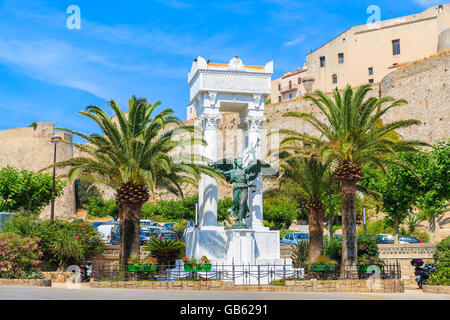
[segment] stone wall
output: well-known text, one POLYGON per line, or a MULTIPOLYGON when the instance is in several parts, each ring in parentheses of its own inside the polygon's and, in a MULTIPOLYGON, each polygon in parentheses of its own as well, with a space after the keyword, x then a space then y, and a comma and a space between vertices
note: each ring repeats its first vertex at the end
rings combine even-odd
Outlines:
MULTIPOLYGON (((69 134, 61 133, 54 133, 54 123, 38 123, 36 128, 31 127, 27 128, 19 128, 0 131, 0 169, 8 165, 22 169, 27 169, 36 172, 52 164, 54 155, 54 146, 50 141, 55 134, 67 141, 71 142, 73 137, 69 134)), ((55 204, 55 216, 65 219, 74 217, 75 211, 74 190, 73 186, 68 183, 64 189, 64 194, 56 199, 55 204)), ((72 146, 64 143, 59 143, 57 147, 57 161, 67 159, 73 156, 72 146)), ((42 212, 41 217, 50 217, 50 204, 42 212)), ((59 175, 65 172, 63 169, 57 169, 55 174, 59 175)), ((45 171, 52 173, 52 169, 45 171)))
MULTIPOLYGON (((448 87, 450 80, 449 74, 450 58, 450 52, 442 55, 399 68, 386 76, 379 85, 372 85, 373 89, 368 96, 388 95, 398 99, 405 98, 409 103, 386 114, 382 119, 387 122, 412 118, 422 121, 421 125, 406 129, 399 130, 399 134, 404 138, 419 139, 432 143, 449 138, 448 124, 450 120, 450 91, 448 87)), ((38 170, 52 163, 53 159, 53 146, 49 141, 53 134, 53 123, 39 123, 36 129, 30 128, 13 129, 0 131, 0 167, 8 165, 34 170, 38 170)), ((317 108, 311 103, 301 97, 288 101, 265 106, 264 113, 267 119, 263 129, 262 154, 268 162, 272 161, 266 156, 269 151, 277 148, 280 139, 279 135, 266 136, 269 132, 281 129, 290 129, 314 134, 318 134, 311 126, 299 119, 282 117, 287 112, 294 111, 311 113, 321 118, 317 108)), ((225 113, 220 123, 218 137, 219 157, 233 157, 242 152, 243 135, 238 114, 234 113, 225 113)), ((56 200, 56 215, 62 217, 73 217, 75 213, 74 195, 72 186, 67 186, 63 196, 56 200)), ((58 145, 58 160, 69 158, 78 152, 67 145, 58 145)), ((219 198, 231 197, 232 185, 219 181, 219 198)), ((275 179, 263 178, 265 191, 273 187, 277 184, 275 179)), ((104 193, 104 199, 114 198, 114 190, 106 188, 100 188, 104 193)), ((197 188, 190 186, 185 186, 185 196, 197 194, 197 188)), ((174 199, 174 197, 161 189, 158 199, 174 199)), ((46 208, 43 214, 48 216, 50 208, 46 208)), ((70 135, 65 134, 65 139, 71 139, 70 135)), ((193 120, 185 123, 192 126, 193 120)))
POLYGON ((40 286, 51 287, 52 283, 52 281, 48 279, 1 279, 0 277, 0 287, 1 285, 10 286, 40 286))

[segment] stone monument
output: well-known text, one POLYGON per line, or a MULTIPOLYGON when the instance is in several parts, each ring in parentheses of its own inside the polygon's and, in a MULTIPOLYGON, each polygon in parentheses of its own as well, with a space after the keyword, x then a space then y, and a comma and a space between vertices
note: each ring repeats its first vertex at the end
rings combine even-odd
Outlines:
POLYGON ((239 57, 235 56, 228 64, 209 63, 202 57, 195 58, 188 76, 188 82, 190 86, 190 100, 194 107, 203 137, 207 145, 201 148, 201 155, 210 160, 210 164, 223 172, 230 182, 235 182, 234 191, 234 202, 231 211, 239 220, 235 228, 227 229, 218 225, 217 216, 218 187, 216 179, 202 174, 198 188, 199 202, 198 225, 186 234, 186 256, 193 257, 207 256, 215 264, 259 265, 280 264, 286 261, 280 259, 280 242, 279 231, 273 231, 263 225, 262 176, 270 166, 261 159, 261 129, 265 121, 264 110, 265 99, 270 96, 271 78, 273 71, 273 61, 263 66, 246 66, 239 57), (244 136, 243 152, 233 160, 218 161, 218 148, 217 144, 218 126, 223 112, 234 112, 239 113, 244 136))

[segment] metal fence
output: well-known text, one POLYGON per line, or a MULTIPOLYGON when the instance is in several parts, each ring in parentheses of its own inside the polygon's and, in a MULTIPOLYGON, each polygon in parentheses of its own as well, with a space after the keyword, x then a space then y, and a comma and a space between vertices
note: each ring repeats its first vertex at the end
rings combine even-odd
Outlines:
POLYGON ((184 265, 158 265, 155 271, 138 271, 120 270, 118 265, 94 265, 92 275, 93 281, 140 281, 144 280, 159 281, 194 280, 198 281, 219 280, 227 280, 232 281, 237 285, 262 285, 273 284, 290 280, 300 279, 305 280, 311 279, 324 280, 353 279, 367 279, 371 277, 381 279, 401 279, 401 272, 399 262, 393 264, 388 264, 379 269, 370 271, 366 271, 350 266, 336 266, 335 270, 316 271, 305 268, 295 268, 291 265, 287 264, 277 265, 239 265, 235 264, 227 265, 212 265, 210 270, 195 270, 191 271, 185 270, 184 265))

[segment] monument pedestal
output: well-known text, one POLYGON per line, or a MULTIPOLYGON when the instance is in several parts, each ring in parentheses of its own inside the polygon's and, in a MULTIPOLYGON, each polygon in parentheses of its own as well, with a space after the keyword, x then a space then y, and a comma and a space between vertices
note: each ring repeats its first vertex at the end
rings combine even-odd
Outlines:
POLYGON ((199 258, 206 255, 213 263, 228 264, 247 264, 255 265, 264 264, 284 264, 284 259, 280 259, 280 242, 279 231, 263 229, 227 229, 219 226, 217 227, 206 227, 196 228, 186 234, 186 256, 199 258))

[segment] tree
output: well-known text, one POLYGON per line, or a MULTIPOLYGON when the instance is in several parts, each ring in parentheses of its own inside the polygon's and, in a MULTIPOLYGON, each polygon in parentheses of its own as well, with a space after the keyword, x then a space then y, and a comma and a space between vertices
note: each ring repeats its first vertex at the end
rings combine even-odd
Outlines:
POLYGON ((437 143, 431 151, 426 154, 415 154, 411 156, 410 163, 421 180, 416 201, 417 208, 422 212, 424 216, 429 222, 429 229, 431 241, 436 241, 436 236, 435 232, 436 226, 436 218, 443 214, 448 208, 448 201, 450 194, 450 181, 449 177, 450 167, 450 141, 437 143))
MULTIPOLYGON (((380 169, 367 166, 363 167, 363 172, 366 178, 360 183, 379 193, 382 199, 382 203, 383 211, 387 214, 393 225, 395 238, 395 243, 399 243, 398 238, 400 231, 400 226, 412 210, 417 196, 417 192, 419 185, 419 181, 416 175, 411 172, 411 170, 395 165, 390 165, 386 167, 384 174, 380 169)), ((412 154, 403 153, 396 156, 395 158, 401 161, 406 161, 412 154)))
POLYGON ((388 163, 394 162, 388 157, 400 151, 417 151, 419 146, 428 145, 420 141, 395 139, 394 130, 420 124, 418 120, 404 120, 383 124, 381 118, 387 112, 406 103, 404 99, 396 100, 391 97, 376 98, 372 97, 364 100, 366 95, 372 90, 367 84, 353 91, 348 85, 341 96, 337 88, 333 92, 333 99, 321 91, 317 91, 312 95, 305 97, 317 107, 326 120, 324 121, 309 113, 289 112, 283 116, 294 117, 305 120, 319 132, 319 137, 309 134, 292 130, 280 130, 280 133, 288 135, 281 143, 282 148, 286 150, 297 150, 301 152, 314 152, 324 161, 330 161, 334 169, 334 177, 340 181, 342 202, 343 243, 342 268, 347 265, 355 266, 357 257, 356 208, 356 199, 357 183, 363 179, 362 166, 367 163, 372 163, 382 168, 388 163), (299 146, 298 141, 305 143, 307 148, 299 146), (382 107, 387 102, 388 106, 382 107))
MULTIPOLYGON (((50 204, 52 189, 52 175, 48 173, 43 173, 37 174, 29 170, 21 170, 8 166, 0 169, 0 211, 11 212, 16 212, 22 210, 39 214, 46 205, 50 204)), ((63 189, 65 185, 65 181, 57 180, 55 184, 55 198, 63 194, 63 189)))
MULTIPOLYGON (((202 172, 215 174, 213 170, 208 167, 182 161, 176 162, 169 156, 171 152, 188 143, 204 143, 193 138, 177 140, 183 133, 194 133, 194 127, 181 127, 171 109, 166 109, 154 115, 155 108, 160 105, 160 101, 151 105, 146 99, 133 97, 128 102, 128 116, 112 99, 109 105, 115 113, 117 124, 102 109, 96 106, 87 106, 80 114, 94 120, 101 130, 102 134, 96 133, 89 135, 63 128, 59 129, 80 137, 86 140, 87 144, 72 143, 83 153, 78 157, 59 162, 54 166, 61 167, 70 167, 67 176, 72 180, 79 178, 95 184, 103 184, 116 190, 116 202, 119 208, 120 228, 120 245, 119 254, 121 267, 125 270, 126 263, 132 254, 139 254, 140 249, 139 244, 140 213, 143 204, 151 197, 155 196, 156 189, 163 188, 177 195, 182 195, 181 184, 186 183, 194 183, 202 172), (171 129, 167 125, 174 125, 171 129)), ((198 160, 195 155, 191 155, 190 160, 198 160)))
POLYGON ((280 155, 282 172, 279 178, 281 192, 297 200, 299 203, 303 202, 307 205, 305 207, 309 214, 308 218, 309 224, 309 257, 310 261, 315 261, 315 259, 323 254, 323 223, 325 208, 324 202, 329 192, 332 183, 328 168, 328 163, 322 164, 318 159, 313 156, 306 158, 296 158, 287 153, 280 155))

